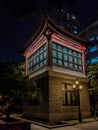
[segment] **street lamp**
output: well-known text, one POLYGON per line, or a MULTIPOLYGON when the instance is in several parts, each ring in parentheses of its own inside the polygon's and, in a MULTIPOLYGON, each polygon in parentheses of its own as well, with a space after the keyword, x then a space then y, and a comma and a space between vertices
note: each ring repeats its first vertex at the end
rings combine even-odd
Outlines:
POLYGON ((77 78, 74 84, 73 85, 74 90, 76 87, 78 94, 78 120, 81 124, 82 121, 82 118, 80 105, 80 89, 82 89, 82 85, 79 85, 79 82, 77 78))

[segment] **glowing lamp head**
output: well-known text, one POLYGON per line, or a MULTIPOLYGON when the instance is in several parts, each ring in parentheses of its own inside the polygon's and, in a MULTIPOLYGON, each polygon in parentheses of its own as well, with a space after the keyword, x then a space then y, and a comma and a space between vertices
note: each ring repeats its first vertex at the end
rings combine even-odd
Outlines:
POLYGON ((80 84, 79 89, 82 89, 84 87, 81 85, 80 84))
POLYGON ((78 85, 79 83, 78 79, 76 79, 75 84, 78 85))
POLYGON ((73 84, 73 88, 76 88, 76 86, 77 85, 73 84))

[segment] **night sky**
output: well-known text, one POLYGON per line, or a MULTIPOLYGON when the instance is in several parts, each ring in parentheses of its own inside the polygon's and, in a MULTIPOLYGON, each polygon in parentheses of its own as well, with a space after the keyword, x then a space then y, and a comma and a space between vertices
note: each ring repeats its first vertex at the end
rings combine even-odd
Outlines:
MULTIPOLYGON (((39 26, 40 23, 38 18, 34 16, 26 18, 25 20, 21 20, 16 17, 13 15, 11 13, 8 9, 5 8, 0 5, 0 46, 1 44, 0 51, 0 62, 5 62, 9 60, 16 60, 20 61, 22 60, 22 56, 19 56, 16 52, 16 50, 20 48, 26 44, 26 43, 29 39, 36 31, 39 26)), ((98 0, 77 0, 77 7, 75 11, 77 16, 79 17, 79 21, 82 28, 83 28, 92 23, 96 20, 96 9, 98 6, 98 0)))

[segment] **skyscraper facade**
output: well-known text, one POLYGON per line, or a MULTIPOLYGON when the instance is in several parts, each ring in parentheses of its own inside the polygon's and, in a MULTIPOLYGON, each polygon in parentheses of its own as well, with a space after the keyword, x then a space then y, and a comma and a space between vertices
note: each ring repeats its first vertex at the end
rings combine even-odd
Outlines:
POLYGON ((86 62, 87 64, 91 64, 98 63, 98 21, 95 21, 95 22, 86 28, 77 35, 79 36, 85 40, 87 40, 90 44, 85 52, 86 58, 86 62))

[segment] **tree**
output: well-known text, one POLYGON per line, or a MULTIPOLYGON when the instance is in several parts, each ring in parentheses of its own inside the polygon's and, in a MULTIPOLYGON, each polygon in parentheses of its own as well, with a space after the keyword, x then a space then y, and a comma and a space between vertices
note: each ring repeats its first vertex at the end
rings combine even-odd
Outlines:
POLYGON ((36 83, 28 77, 25 76, 24 71, 24 64, 22 64, 14 62, 8 62, 5 64, 0 64, 0 97, 3 97, 1 98, 2 103, 6 103, 9 107, 13 101, 14 100, 18 98, 20 99, 18 100, 22 100, 27 99, 27 100, 32 99, 32 100, 36 97, 37 99, 38 93, 40 96, 40 89, 38 88, 37 87, 36 83))
POLYGON ((90 95, 91 105, 94 105, 97 100, 98 102, 98 62, 97 64, 89 65, 87 65, 87 75, 89 79, 89 87, 90 95))

